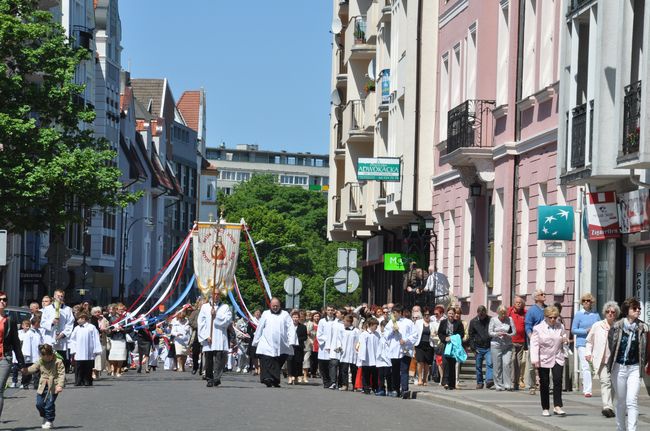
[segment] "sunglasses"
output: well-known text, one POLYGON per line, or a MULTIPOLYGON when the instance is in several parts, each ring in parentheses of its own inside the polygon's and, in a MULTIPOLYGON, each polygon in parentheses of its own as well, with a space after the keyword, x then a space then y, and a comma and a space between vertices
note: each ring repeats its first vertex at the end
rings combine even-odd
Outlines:
POLYGON ((5 302, 5 303, 8 302, 8 298, 6 297, 0 297, 0 301, 5 302))
POLYGON ((586 302, 591 303, 592 301, 593 300, 586 299, 581 302, 585 303, 586 302))
MULTIPOLYGON (((640 309, 640 307, 631 307, 629 308, 633 311, 639 311, 640 309)), ((0 298, 1 301, 3 299, 1 298, 0 298)))
POLYGON ((608 310, 604 313, 609 314, 616 314, 616 311, 614 310, 608 310))

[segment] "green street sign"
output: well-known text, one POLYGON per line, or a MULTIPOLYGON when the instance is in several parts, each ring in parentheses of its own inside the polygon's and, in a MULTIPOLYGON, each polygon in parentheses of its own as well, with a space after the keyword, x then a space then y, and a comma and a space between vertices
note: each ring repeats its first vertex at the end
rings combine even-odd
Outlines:
POLYGON ((538 206, 538 240, 573 240, 574 232, 574 211, 572 206, 538 206))
POLYGON ((370 180, 393 181, 400 182, 400 158, 359 158, 357 165, 357 178, 359 181, 364 180, 370 180))

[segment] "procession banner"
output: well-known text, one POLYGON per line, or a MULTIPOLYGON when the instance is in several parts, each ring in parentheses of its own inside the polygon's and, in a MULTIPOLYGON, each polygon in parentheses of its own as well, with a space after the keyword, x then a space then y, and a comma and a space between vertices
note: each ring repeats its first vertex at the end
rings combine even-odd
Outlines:
POLYGON ((207 298, 211 293, 214 286, 218 289, 223 295, 234 286, 234 276, 238 259, 240 242, 241 224, 209 222, 198 222, 193 231, 193 252, 194 270, 197 280, 197 284, 202 295, 207 298))
POLYGON ((647 189, 641 189, 619 195, 618 209, 620 233, 625 234, 637 233, 650 230, 650 222, 648 215, 649 194, 647 189))
POLYGON ((617 205, 616 200, 616 193, 612 191, 605 192, 587 193, 588 201, 586 208, 587 239, 592 240, 601 240, 620 237, 617 205))

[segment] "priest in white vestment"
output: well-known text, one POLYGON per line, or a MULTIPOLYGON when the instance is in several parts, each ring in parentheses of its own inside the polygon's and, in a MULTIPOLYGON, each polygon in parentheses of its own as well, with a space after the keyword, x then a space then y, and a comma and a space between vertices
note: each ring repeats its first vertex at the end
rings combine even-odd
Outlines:
POLYGON ((278 298, 272 298, 270 303, 271 309, 264 312, 259 320, 252 344, 256 349, 256 353, 259 358, 261 370, 260 377, 261 382, 268 387, 280 387, 280 381, 281 369, 288 356, 293 354, 293 345, 297 343, 295 327, 289 313, 281 309, 281 304, 278 298))
POLYGON ((232 313, 229 307, 217 298, 216 303, 206 303, 201 306, 197 320, 198 340, 201 345, 204 356, 207 387, 218 387, 221 383, 221 379, 226 362, 229 349, 228 328, 231 324, 232 318, 232 313))
POLYGON ((68 343, 74 327, 74 316, 71 308, 64 304, 64 291, 56 289, 53 295, 54 301, 49 305, 43 308, 41 322, 41 326, 44 330, 44 340, 45 344, 50 344, 62 356, 67 374, 70 368, 70 358, 68 352, 69 347, 68 343))
POLYGON ((77 323, 79 324, 73 330, 70 337, 70 343, 71 353, 75 359, 75 386, 92 386, 92 372, 96 356, 102 354, 102 347, 98 330, 93 324, 89 323, 89 316, 84 312, 78 314, 77 323))

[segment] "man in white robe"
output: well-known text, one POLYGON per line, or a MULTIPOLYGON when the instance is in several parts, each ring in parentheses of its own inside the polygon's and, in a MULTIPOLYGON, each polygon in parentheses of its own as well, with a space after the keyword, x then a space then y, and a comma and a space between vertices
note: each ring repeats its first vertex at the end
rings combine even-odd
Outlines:
POLYGON ((44 330, 44 338, 45 344, 50 344, 62 356, 65 368, 67 374, 70 369, 70 359, 68 351, 69 347, 68 344, 74 325, 74 316, 71 308, 64 304, 64 291, 56 289, 54 293, 52 303, 43 308, 41 326, 44 330), (59 305, 58 318, 57 315, 57 301, 59 305))
POLYGON ((90 316, 83 312, 78 315, 77 321, 78 325, 74 328, 70 337, 71 354, 73 354, 75 359, 75 386, 92 386, 92 370, 94 365, 95 357, 102 353, 102 346, 97 328, 92 324, 88 322, 90 316))
POLYGON ((227 359, 229 349, 228 328, 231 324, 232 318, 232 313, 229 307, 218 298, 214 304, 210 302, 202 304, 197 321, 198 331, 198 340, 202 347, 202 351, 204 354, 207 387, 216 387, 220 385, 223 372, 227 359))
POLYGON ((272 298, 270 303, 271 309, 264 312, 259 321, 253 340, 252 345, 256 347, 256 353, 259 358, 261 370, 260 377, 261 382, 268 387, 280 387, 280 377, 281 369, 288 356, 293 354, 293 345, 297 343, 295 327, 289 313, 281 309, 281 304, 278 298, 272 298))
POLYGON ((330 338, 331 328, 335 319, 334 315, 335 309, 331 306, 327 306, 324 313, 324 317, 319 322, 316 337, 318 341, 318 366, 323 382, 324 388, 330 388, 332 384, 336 379, 336 375, 331 377, 329 371, 330 349, 328 343, 330 338))

